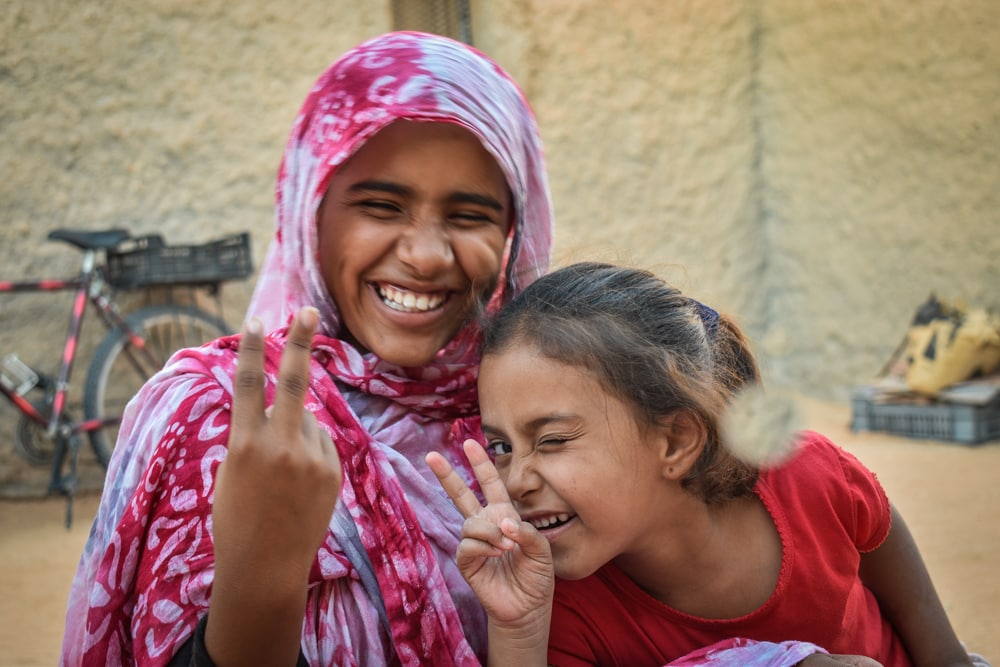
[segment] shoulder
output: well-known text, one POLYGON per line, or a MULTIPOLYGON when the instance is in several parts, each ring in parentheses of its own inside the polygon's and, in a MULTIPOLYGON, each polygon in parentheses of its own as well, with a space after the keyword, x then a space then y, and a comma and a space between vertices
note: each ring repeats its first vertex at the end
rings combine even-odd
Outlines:
POLYGON ((167 362, 162 369, 151 377, 129 403, 124 414, 113 457, 108 469, 108 481, 134 483, 156 456, 156 450, 173 447, 177 442, 186 440, 204 431, 197 425, 231 408, 232 376, 235 367, 236 345, 225 338, 200 347, 179 350, 167 362))
POLYGON ((822 513, 832 513, 852 537, 859 550, 866 551, 875 548, 884 538, 890 522, 890 504, 885 491, 875 474, 855 456, 819 433, 805 430, 800 435, 793 452, 786 461, 761 473, 760 485, 763 495, 772 494, 786 510, 802 513, 815 519, 822 513))
POLYGON ((803 431, 798 434, 794 447, 788 458, 762 473, 765 478, 786 480, 807 480, 811 484, 825 484, 840 486, 859 476, 873 478, 874 474, 856 457, 822 434, 814 431, 803 431))

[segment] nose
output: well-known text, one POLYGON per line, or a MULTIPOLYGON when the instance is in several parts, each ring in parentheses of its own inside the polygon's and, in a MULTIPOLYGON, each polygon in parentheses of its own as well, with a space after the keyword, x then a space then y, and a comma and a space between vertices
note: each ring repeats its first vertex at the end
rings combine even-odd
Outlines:
POLYGON ((528 497, 531 493, 538 490, 542 484, 541 476, 527 458, 514 456, 508 465, 498 471, 512 501, 521 501, 528 497))
POLYGON ((432 216, 424 216, 423 219, 414 220, 403 233, 398 245, 398 256, 417 276, 426 278, 438 275, 453 264, 455 259, 450 237, 442 221, 432 216))

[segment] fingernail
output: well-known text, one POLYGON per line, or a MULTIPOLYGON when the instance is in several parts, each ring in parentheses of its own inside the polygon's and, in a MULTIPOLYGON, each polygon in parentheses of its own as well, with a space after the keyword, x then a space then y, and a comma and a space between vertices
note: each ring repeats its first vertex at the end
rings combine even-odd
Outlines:
POLYGON ((261 321, 255 317, 251 317, 245 324, 245 329, 247 333, 254 335, 261 335, 263 327, 261 321))
POLYGON ((315 328, 318 322, 319 316, 318 310, 312 306, 306 306, 301 309, 301 315, 300 315, 302 323, 311 328, 315 328))

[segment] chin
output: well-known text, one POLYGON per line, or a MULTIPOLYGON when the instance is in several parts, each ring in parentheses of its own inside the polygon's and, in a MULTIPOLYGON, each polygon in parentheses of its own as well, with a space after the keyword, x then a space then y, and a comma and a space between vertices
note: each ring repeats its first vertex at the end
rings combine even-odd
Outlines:
POLYGON ((554 572, 555 576, 561 579, 573 581, 583 579, 590 576, 596 572, 602 566, 599 564, 595 566, 577 564, 573 565, 566 564, 560 565, 557 560, 554 565, 554 572))
POLYGON ((419 336, 415 339, 413 335, 384 338, 369 348, 381 359, 390 364, 406 368, 420 367, 428 364, 435 360, 441 351, 453 341, 456 334, 446 335, 439 333, 435 336, 419 336))
POLYGON ((423 349, 420 347, 411 345, 408 349, 394 346, 392 349, 380 350, 377 347, 373 350, 380 359, 392 365, 407 368, 418 367, 426 365, 434 360, 438 353, 440 348, 435 346, 432 350, 423 349))

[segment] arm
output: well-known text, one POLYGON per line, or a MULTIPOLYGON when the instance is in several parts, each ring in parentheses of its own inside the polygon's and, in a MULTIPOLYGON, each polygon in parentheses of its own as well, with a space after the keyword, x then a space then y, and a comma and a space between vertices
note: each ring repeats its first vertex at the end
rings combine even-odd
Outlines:
POLYGON ((428 454, 427 462, 458 509, 466 519, 456 557, 459 568, 484 607, 488 616, 489 666, 513 665, 532 667, 546 665, 554 583, 554 570, 549 544, 531 524, 521 521, 495 468, 480 444, 470 440, 465 442, 465 451, 488 502, 485 508, 442 455, 435 452, 428 454))
POLYGON ((324 539, 342 483, 339 457, 328 435, 320 429, 312 415, 304 410, 304 400, 309 381, 310 346, 318 315, 311 309, 302 309, 293 321, 279 371, 279 380, 273 411, 264 411, 263 338, 259 323, 250 323, 241 342, 235 384, 228 455, 220 465, 215 487, 212 518, 215 556, 215 574, 205 632, 205 647, 216 665, 294 665, 299 653, 309 574, 317 549, 324 539))
POLYGON ((861 556, 860 575, 863 582, 874 594, 883 612, 900 636, 915 664, 939 667, 954 665, 973 665, 954 632, 912 536, 901 516, 893 506, 892 511, 892 526, 886 540, 876 549, 861 556))

